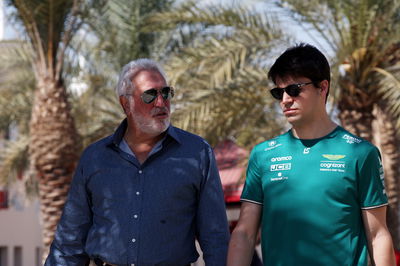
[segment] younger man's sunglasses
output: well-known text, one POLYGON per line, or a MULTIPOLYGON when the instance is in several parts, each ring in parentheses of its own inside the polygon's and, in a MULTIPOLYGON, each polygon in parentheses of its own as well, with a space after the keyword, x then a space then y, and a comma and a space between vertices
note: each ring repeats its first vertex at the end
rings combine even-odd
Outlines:
POLYGON ((289 96, 294 97, 300 96, 299 95, 302 89, 301 88, 301 87, 306 85, 313 84, 313 82, 307 82, 305 83, 300 83, 288 85, 287 87, 283 88, 279 88, 277 87, 270 90, 271 95, 276 99, 278 100, 282 100, 284 92, 286 92, 289 96))
POLYGON ((158 96, 158 92, 160 92, 163 99, 166 100, 170 100, 174 95, 174 91, 172 87, 168 86, 167 86, 165 87, 164 87, 159 90, 153 88, 145 91, 142 93, 141 97, 144 103, 149 104, 153 102, 157 97, 158 96))

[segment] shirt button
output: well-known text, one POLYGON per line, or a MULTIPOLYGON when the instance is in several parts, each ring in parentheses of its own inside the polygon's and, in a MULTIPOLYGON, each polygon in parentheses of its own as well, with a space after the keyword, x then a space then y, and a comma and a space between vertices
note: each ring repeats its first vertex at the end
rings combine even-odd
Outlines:
POLYGON ((138 191, 137 190, 136 195, 140 195, 140 192, 138 191))
POLYGON ((132 242, 135 243, 136 241, 135 237, 134 239, 133 237, 132 242))
POLYGON ((139 174, 142 174, 144 172, 141 170, 139 170, 139 174))
POLYGON ((135 219, 138 218, 138 215, 135 214, 134 217, 135 219))

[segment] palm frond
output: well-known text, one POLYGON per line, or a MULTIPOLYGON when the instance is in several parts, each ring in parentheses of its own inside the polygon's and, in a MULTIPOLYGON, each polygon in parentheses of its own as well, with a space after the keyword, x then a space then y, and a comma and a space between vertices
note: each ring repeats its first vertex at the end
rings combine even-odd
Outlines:
POLYGON ((178 34, 178 40, 187 40, 171 50, 171 55, 166 61, 166 69, 171 79, 171 83, 177 86, 176 109, 173 116, 175 124, 183 128, 197 133, 206 138, 210 143, 215 144, 222 139, 231 136, 241 139, 243 145, 253 144, 256 138, 247 133, 249 128, 262 129, 264 137, 268 137, 267 127, 276 134, 282 126, 278 123, 269 123, 267 117, 271 114, 275 115, 273 103, 267 101, 266 88, 268 84, 264 68, 270 60, 273 49, 284 39, 281 30, 267 14, 258 12, 238 6, 227 6, 215 5, 203 6, 190 2, 174 10, 153 15, 146 21, 147 29, 153 30, 159 27, 164 30, 168 30, 172 33, 171 44, 178 34))
POLYGON ((0 43, 0 125, 0 129, 6 131, 11 124, 18 125, 18 130, 22 133, 28 133, 28 125, 30 118, 31 109, 33 97, 33 93, 35 86, 35 80, 32 69, 30 47, 27 43, 19 41, 4 41, 0 43))
POLYGON ((24 171, 28 169, 28 152, 29 138, 25 135, 19 134, 18 140, 12 141, 7 141, 4 143, 4 147, 0 156, 0 183, 4 184, 8 184, 12 182, 17 178, 22 178, 24 171))
POLYGON ((267 89, 268 83, 265 78, 265 74, 263 70, 247 68, 239 72, 232 81, 214 89, 207 89, 191 91, 188 96, 182 98, 177 104, 177 110, 173 113, 174 123, 183 128, 201 135, 205 137, 210 143, 215 144, 228 137, 234 137, 241 140, 240 144, 248 146, 254 144, 258 139, 253 136, 249 136, 246 132, 249 130, 256 130, 263 129, 263 138, 271 137, 279 132, 282 126, 276 118, 274 102, 271 101, 267 94, 267 89))
POLYGON ((394 117, 397 128, 400 128, 400 63, 387 70, 379 68, 373 68, 376 72, 383 76, 381 80, 380 78, 379 91, 382 96, 382 100, 386 101, 388 110, 392 115, 393 119, 394 117))

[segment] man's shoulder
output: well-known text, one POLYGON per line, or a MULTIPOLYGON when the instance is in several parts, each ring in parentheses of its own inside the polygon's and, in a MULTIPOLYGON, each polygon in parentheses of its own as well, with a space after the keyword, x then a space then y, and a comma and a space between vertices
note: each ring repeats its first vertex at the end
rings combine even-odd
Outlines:
POLYGON ((182 129, 175 127, 172 126, 172 128, 174 132, 178 138, 178 140, 184 144, 198 145, 205 146, 210 146, 208 142, 203 138, 200 136, 182 129))
POLYGON ((340 145, 337 147, 347 147, 351 149, 354 148, 354 150, 358 150, 358 151, 362 152, 366 150, 376 149, 376 148, 372 143, 365 139, 356 135, 351 133, 345 129, 341 127, 338 127, 338 134, 336 134, 335 139, 335 145, 340 145))
POLYGON ((284 147, 284 144, 287 143, 288 139, 290 136, 289 132, 288 131, 282 134, 266 140, 254 146, 253 150, 255 151, 253 152, 264 151, 271 151, 281 148, 279 147, 284 147))
POLYGON ((82 154, 82 156, 87 156, 93 154, 98 154, 105 150, 111 143, 112 145, 112 136, 114 135, 109 135, 109 136, 102 138, 88 145, 84 150, 82 154))

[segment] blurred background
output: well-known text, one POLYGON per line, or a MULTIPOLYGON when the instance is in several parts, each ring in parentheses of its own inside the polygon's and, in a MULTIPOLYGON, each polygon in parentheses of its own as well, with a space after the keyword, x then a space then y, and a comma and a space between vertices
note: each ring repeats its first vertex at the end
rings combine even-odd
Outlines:
POLYGON ((197 1, 173 0, 1 0, 0 5, 0 265, 41 265, 53 236, 69 187, 73 172, 82 149, 90 143, 112 133, 123 117, 114 89, 121 67, 133 59, 147 57, 160 61, 168 74, 169 82, 176 90, 176 96, 173 100, 173 124, 202 136, 214 147, 224 189, 228 217, 233 228, 238 218, 239 202, 249 152, 254 145, 281 133, 288 129, 276 103, 267 91, 273 86, 267 79, 268 68, 285 49, 299 42, 307 42, 321 50, 329 59, 332 69, 332 82, 327 106, 332 119, 349 131, 370 141, 379 147, 383 157, 387 193, 389 198, 388 223, 396 250, 400 249, 399 212, 399 181, 400 159, 399 155, 400 101, 400 1, 396 0, 243 0, 197 1))

